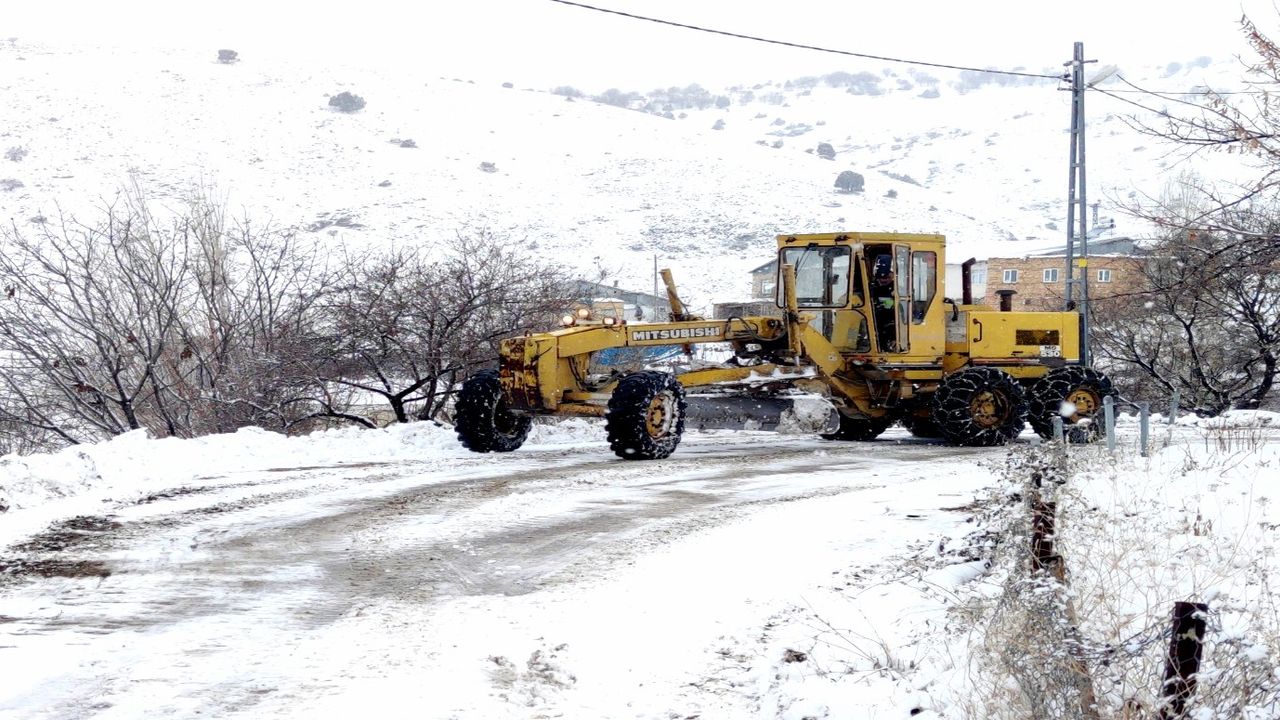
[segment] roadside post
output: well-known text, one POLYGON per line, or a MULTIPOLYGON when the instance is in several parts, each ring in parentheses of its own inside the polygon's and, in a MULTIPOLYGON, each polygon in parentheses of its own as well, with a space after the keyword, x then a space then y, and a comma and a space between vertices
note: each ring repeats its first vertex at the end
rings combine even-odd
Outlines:
POLYGON ((1138 403, 1140 422, 1140 453, 1141 457, 1148 457, 1149 453, 1150 405, 1146 400, 1138 403))
POLYGON ((1113 397, 1109 395, 1104 397, 1104 420, 1107 448, 1110 453, 1114 454, 1116 446, 1115 423, 1115 409, 1113 397))

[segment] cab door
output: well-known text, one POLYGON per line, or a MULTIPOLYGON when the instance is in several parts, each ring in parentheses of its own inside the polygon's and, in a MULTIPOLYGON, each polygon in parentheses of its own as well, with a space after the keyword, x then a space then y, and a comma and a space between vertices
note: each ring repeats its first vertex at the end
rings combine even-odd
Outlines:
POLYGON ((894 324, 896 332, 896 340, 884 351, 895 353, 906 353, 910 351, 911 303, 911 253, 909 245, 895 244, 893 248, 894 283, 894 324))

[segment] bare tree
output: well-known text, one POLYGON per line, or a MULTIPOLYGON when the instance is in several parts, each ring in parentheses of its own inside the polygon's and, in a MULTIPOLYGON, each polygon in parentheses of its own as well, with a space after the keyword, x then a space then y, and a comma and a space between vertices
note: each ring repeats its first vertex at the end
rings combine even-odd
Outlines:
POLYGON ((499 339, 546 323, 567 305, 567 282, 561 269, 532 259, 517 245, 483 232, 457 236, 446 255, 435 260, 415 250, 349 255, 337 262, 292 234, 228 219, 224 203, 199 190, 179 208, 153 213, 136 187, 105 207, 101 222, 83 224, 67 217, 29 233, 10 225, 0 233, 0 444, 21 449, 37 444, 75 444, 144 429, 157 436, 189 437, 252 425, 286 431, 341 421, 373 428, 375 421, 363 408, 374 398, 388 407, 396 421, 440 418, 457 383, 478 366, 495 362, 499 339))
POLYGON ((1153 247, 1140 266, 1141 282, 1135 293, 1100 302, 1096 316, 1097 355, 1110 364, 1117 382, 1140 398, 1180 394, 1185 407, 1210 416, 1231 408, 1258 408, 1272 396, 1280 366, 1280 231, 1280 221, 1270 212, 1239 204, 1214 216, 1241 230, 1172 230, 1153 247))
POLYGON ((29 421, 69 442, 121 433, 144 427, 146 410, 164 406, 165 399, 158 392, 155 374, 161 358, 176 342, 177 319, 174 313, 188 270, 181 258, 181 238, 149 226, 146 211, 121 198, 102 226, 90 227, 65 220, 57 225, 45 224, 34 238, 13 229, 6 233, 0 251, 0 275, 4 283, 4 297, 0 307, 0 350, 7 361, 0 373, 0 383, 29 410, 29 421))
MULTIPOLYGON (((1271 199, 1280 188, 1280 96, 1280 48, 1247 16, 1241 19, 1241 28, 1254 57, 1244 65, 1247 84, 1253 89, 1246 93, 1218 92, 1211 89, 1180 97, 1151 93, 1145 98, 1121 97, 1101 88, 1096 90, 1155 115, 1152 121, 1136 115, 1128 118, 1129 124, 1140 132, 1178 145, 1189 155, 1205 151, 1219 151, 1240 155, 1243 161, 1247 158, 1260 173, 1247 184, 1221 191, 1205 186, 1199 188, 1206 201, 1201 215, 1189 219, 1192 224, 1214 224, 1214 212, 1259 199, 1271 199)), ((1148 92, 1130 82, 1129 90, 1148 92)))
POLYGON ((316 416, 337 417, 339 413, 327 410, 342 406, 341 398, 314 393, 312 334, 322 321, 320 301, 334 276, 315 244, 302 243, 294 233, 254 227, 247 219, 228 223, 222 203, 212 202, 204 194, 193 200, 184 215, 192 236, 191 256, 193 292, 182 312, 183 353, 195 370, 194 375, 174 376, 173 391, 198 414, 199 432, 225 432, 248 424, 287 429, 316 416))
POLYGON ((315 369, 319 387, 345 386, 385 402, 396 422, 439 417, 456 384, 474 368, 496 362, 498 342, 505 337, 544 324, 567 304, 568 283, 562 270, 531 258, 506 240, 482 231, 471 235, 458 234, 447 256, 434 261, 416 250, 400 249, 380 255, 349 258, 343 278, 326 297, 325 315, 332 324, 314 342, 325 349, 315 369))
POLYGON ((1142 268, 1142 283, 1135 293, 1098 305, 1098 356, 1109 362, 1119 384, 1148 395, 1180 393, 1186 406, 1204 414, 1216 414, 1229 408, 1257 408, 1269 400, 1275 385, 1280 345, 1280 218, 1275 209, 1280 186, 1280 105, 1275 94, 1280 84, 1280 49, 1247 17, 1240 22, 1254 56, 1244 67, 1253 92, 1241 94, 1209 91, 1185 97, 1116 98, 1155 112, 1158 120, 1129 119, 1137 130, 1181 146, 1187 155, 1215 150, 1239 155, 1254 177, 1236 186, 1214 186, 1190 175, 1179 177, 1163 194, 1129 210, 1164 230, 1142 268))
POLYGON ((3 230, 0 264, 0 421, 28 427, 66 444, 98 439, 142 428, 160 436, 191 436, 254 424, 282 427, 311 412, 308 401, 294 400, 312 379, 296 375, 297 357, 322 283, 315 251, 299 248, 292 235, 250 230, 248 224, 227 225, 221 206, 200 193, 186 206, 158 221, 136 187, 105 208, 102 222, 90 225, 65 217, 30 234, 11 226, 3 230))

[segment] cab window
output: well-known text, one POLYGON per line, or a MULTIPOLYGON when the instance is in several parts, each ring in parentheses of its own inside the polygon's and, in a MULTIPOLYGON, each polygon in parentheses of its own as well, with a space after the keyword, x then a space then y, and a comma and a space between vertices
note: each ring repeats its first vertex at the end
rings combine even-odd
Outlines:
POLYGON ((790 247, 782 249, 779 266, 779 280, 777 286, 777 305, 785 306, 781 276, 782 266, 790 264, 795 268, 797 304, 801 307, 815 307, 842 308, 848 306, 850 287, 850 276, 852 253, 848 246, 832 246, 824 247, 811 245, 807 247, 790 247))
POLYGON ((922 252, 913 252, 911 277, 912 287, 912 322, 917 325, 924 322, 925 315, 934 300, 936 290, 937 256, 935 252, 922 252))

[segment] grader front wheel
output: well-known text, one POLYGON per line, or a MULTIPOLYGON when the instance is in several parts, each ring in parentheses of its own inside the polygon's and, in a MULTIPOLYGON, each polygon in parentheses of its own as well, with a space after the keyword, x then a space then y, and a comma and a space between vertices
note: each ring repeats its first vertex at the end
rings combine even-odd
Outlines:
POLYGON ((940 426, 933 420, 932 416, 907 415, 901 418, 901 423, 905 429, 909 431, 912 436, 925 439, 938 439, 946 437, 940 426))
POLYGON ((988 367, 974 367, 957 372, 945 378, 935 394, 931 417, 949 441, 956 444, 971 446, 992 446, 1005 444, 1017 436, 1025 426, 1027 407, 1021 387, 1010 375, 997 369, 988 367))
POLYGON ((606 430, 611 449, 621 458, 629 460, 658 459, 668 457, 677 447, 683 434, 686 404, 683 388, 671 374, 653 371, 631 373, 621 379, 610 398, 606 418, 606 430))
POLYGON ((464 383, 459 392, 455 406, 455 431, 463 445, 474 452, 509 452, 517 449, 524 443, 532 423, 530 416, 516 414, 510 411, 503 400, 498 373, 492 370, 485 370, 476 373, 464 383))
POLYGON ((838 430, 833 433, 821 434, 822 438, 828 440, 851 441, 869 441, 873 440, 883 433, 891 423, 891 420, 884 418, 851 418, 841 415, 838 430))

